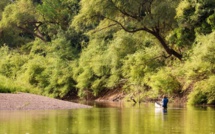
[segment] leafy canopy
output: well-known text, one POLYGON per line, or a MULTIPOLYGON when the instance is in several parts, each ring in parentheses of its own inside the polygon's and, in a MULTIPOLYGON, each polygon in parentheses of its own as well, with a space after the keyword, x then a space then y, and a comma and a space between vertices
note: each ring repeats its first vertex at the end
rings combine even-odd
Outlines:
POLYGON ((115 0, 81 0, 81 9, 79 14, 75 18, 73 22, 72 26, 74 26, 78 29, 93 29, 95 30, 98 25, 102 25, 107 23, 108 20, 109 24, 108 28, 114 26, 116 26, 128 32, 135 33, 133 32, 143 31, 148 33, 157 39, 166 52, 170 55, 173 55, 179 59, 183 58, 181 54, 177 52, 172 48, 170 46, 165 39, 165 37, 171 29, 175 27, 176 25, 174 18, 175 14, 175 9, 179 1, 166 0, 162 1, 156 0, 143 0, 145 1, 139 0, 135 1, 115 0))

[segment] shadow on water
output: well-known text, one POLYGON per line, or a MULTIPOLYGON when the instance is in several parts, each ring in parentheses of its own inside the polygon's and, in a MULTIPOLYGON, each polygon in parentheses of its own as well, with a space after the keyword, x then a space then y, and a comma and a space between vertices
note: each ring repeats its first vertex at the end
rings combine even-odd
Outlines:
POLYGON ((121 102, 117 102, 105 101, 81 101, 83 102, 78 102, 86 105, 94 106, 92 107, 99 108, 120 108, 125 107, 125 104, 121 102))

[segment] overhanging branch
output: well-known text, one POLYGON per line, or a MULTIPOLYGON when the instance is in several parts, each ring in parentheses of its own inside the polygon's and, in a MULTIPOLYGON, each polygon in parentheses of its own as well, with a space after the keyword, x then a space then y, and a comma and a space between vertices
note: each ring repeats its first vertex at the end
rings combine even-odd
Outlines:
POLYGON ((105 17, 106 18, 114 22, 119 25, 120 25, 121 28, 127 32, 132 33, 134 33, 140 31, 145 31, 152 34, 155 32, 146 27, 143 27, 134 29, 130 29, 126 28, 123 24, 116 20, 105 17))
POLYGON ((116 25, 118 24, 111 24, 106 27, 96 30, 95 30, 91 33, 95 33, 103 30, 111 27, 116 25))
POLYGON ((46 42, 46 39, 41 35, 35 33, 35 32, 23 27, 19 26, 17 27, 22 30, 35 36, 39 38, 45 42, 46 42))
POLYGON ((123 24, 116 20, 109 18, 105 17, 105 18, 110 20, 114 22, 120 26, 123 30, 130 33, 134 33, 140 31, 144 31, 149 33, 155 37, 159 41, 161 45, 170 56, 173 55, 179 59, 180 60, 182 59, 182 55, 174 50, 175 49, 170 48, 167 43, 166 43, 164 38, 160 35, 160 31, 159 27, 154 27, 152 30, 144 26, 144 27, 134 29, 130 29, 126 28, 123 24))

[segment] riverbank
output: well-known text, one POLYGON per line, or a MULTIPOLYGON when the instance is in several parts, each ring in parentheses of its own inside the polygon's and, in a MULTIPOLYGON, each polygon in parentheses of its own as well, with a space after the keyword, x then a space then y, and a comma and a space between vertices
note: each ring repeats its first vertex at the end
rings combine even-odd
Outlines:
MULTIPOLYGON (((91 106, 75 103, 70 101, 68 101, 75 97, 74 96, 69 99, 69 98, 62 100, 46 97, 44 96, 27 93, 19 93, 15 94, 7 93, 0 93, 0 110, 42 110, 61 109, 70 109, 87 108, 91 108, 91 106)), ((126 101, 131 101, 133 104, 135 100, 138 103, 137 97, 128 97, 128 94, 124 94, 122 91, 118 90, 112 90, 100 95, 99 97, 95 98, 89 96, 85 98, 87 101, 87 98, 96 101, 105 101, 109 102, 126 101)), ((176 96, 174 97, 170 97, 171 103, 179 104, 181 105, 185 105, 187 101, 187 97, 186 96, 178 97, 180 96, 176 96)), ((150 102, 157 101, 159 100, 153 100, 149 98, 145 98, 144 100, 139 100, 142 102, 146 102, 144 101, 150 102)), ((79 97, 75 98, 78 99, 78 98, 79 97)))
MULTIPOLYGON (((118 89, 114 90, 108 91, 103 94, 102 94, 93 100, 100 101, 109 101, 113 102, 122 101, 134 103, 152 102, 161 101, 162 97, 162 95, 161 95, 156 98, 152 98, 148 96, 143 97, 142 93, 131 94, 127 94, 122 91, 123 90, 116 90, 118 89)), ((187 99, 188 94, 189 93, 185 92, 181 94, 177 94, 169 96, 168 95, 169 102, 175 105, 185 106, 187 103, 188 97, 187 99)))
POLYGON ((31 94, 27 93, 20 93, 14 94, 4 93, 0 93, 0 110, 41 110, 60 109, 68 109, 87 108, 92 108, 89 106, 85 105, 71 102, 67 101, 60 100, 42 96, 40 95, 31 94))

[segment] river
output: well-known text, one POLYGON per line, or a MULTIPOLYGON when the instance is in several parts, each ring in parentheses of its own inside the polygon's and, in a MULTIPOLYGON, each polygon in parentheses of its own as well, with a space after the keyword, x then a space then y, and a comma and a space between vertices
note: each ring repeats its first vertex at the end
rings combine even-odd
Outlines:
POLYGON ((0 134, 215 134, 215 107, 185 107, 169 106, 167 111, 163 111, 163 110, 159 108, 155 108, 153 103, 143 103, 139 105, 132 106, 131 104, 111 103, 109 105, 95 104, 90 104, 94 106, 94 107, 90 109, 61 110, 52 110, 30 111, 0 111, 0 134))

